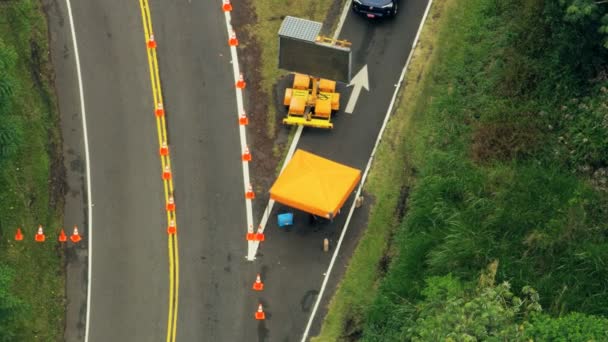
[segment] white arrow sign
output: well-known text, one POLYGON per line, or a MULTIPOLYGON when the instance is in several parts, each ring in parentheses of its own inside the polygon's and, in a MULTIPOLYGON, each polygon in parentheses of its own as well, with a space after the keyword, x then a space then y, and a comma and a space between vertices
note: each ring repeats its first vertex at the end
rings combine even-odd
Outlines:
POLYGON ((362 67, 362 68, 351 81, 347 86, 354 86, 353 90, 350 97, 345 110, 346 113, 353 113, 354 109, 362 88, 364 88, 369 91, 369 83, 368 76, 367 65, 362 67))

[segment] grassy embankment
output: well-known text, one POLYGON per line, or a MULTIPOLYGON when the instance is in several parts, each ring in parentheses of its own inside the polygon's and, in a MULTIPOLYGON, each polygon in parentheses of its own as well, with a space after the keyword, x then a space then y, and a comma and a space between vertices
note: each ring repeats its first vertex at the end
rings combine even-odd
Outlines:
POLYGON ((456 7, 451 0, 436 1, 409 76, 405 91, 373 169, 367 190, 376 197, 369 226, 356 251, 346 275, 330 305, 330 310, 318 341, 335 341, 357 336, 370 341, 401 340, 413 308, 422 298, 421 290, 429 277, 451 274, 465 281, 475 282, 484 268, 494 260, 500 261, 496 281, 509 281, 517 291, 527 284, 538 290, 544 312, 558 316, 572 311, 607 316, 608 292, 604 286, 608 281, 605 265, 608 255, 606 216, 608 211, 607 180, 608 170, 608 73, 598 31, 589 21, 564 20, 565 8, 557 3, 529 0, 502 3, 490 0, 459 2, 456 7), (405 218, 399 219, 400 189, 404 186, 411 188, 405 218), (392 259, 388 273, 383 272, 387 257, 392 259), (389 239, 394 226, 394 239, 389 239))
POLYGON ((374 197, 374 203, 371 209, 368 225, 350 262, 346 273, 329 305, 329 310, 319 336, 312 338, 312 342, 337 341, 347 336, 359 337, 363 318, 375 297, 378 281, 385 273, 387 264, 395 253, 394 246, 390 246, 394 232, 405 212, 407 197, 415 176, 412 172, 410 156, 406 146, 403 142, 403 137, 415 134, 411 120, 414 116, 415 105, 422 97, 420 84, 426 79, 430 65, 429 61, 437 38, 437 32, 442 14, 455 0, 435 0, 405 76, 404 82, 393 113, 380 144, 364 188, 365 192, 374 197))
POLYGON ((51 80, 46 20, 38 1, 32 0, 0 2, 0 103, 0 198, 0 322, 0 341, 58 341, 62 338, 64 315, 64 277, 62 269, 62 254, 56 241, 57 232, 61 223, 62 201, 60 194, 54 196, 53 191, 59 189, 56 176, 62 172, 52 167, 62 166, 56 157, 60 148, 60 135, 58 127, 58 117, 51 80), (38 224, 42 224, 46 229, 47 239, 46 243, 35 243, 33 237, 38 224), (25 235, 24 241, 14 242, 14 235, 17 227, 21 227, 25 235))

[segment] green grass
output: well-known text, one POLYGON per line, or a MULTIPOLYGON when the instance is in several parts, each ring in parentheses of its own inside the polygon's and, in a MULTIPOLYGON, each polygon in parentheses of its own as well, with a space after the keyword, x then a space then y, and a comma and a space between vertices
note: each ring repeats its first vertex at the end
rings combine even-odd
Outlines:
POLYGON ((279 28, 284 16, 293 16, 321 22, 323 22, 332 1, 312 0, 303 1, 301 0, 256 0, 252 2, 257 17, 257 21, 246 29, 255 36, 261 49, 260 71, 262 80, 260 87, 267 95, 269 105, 267 115, 267 125, 266 133, 269 138, 274 138, 276 130, 276 110, 273 105, 275 102, 274 97, 273 86, 285 72, 278 69, 278 34, 279 28))
POLYGON ((24 0, 0 3, 0 39, 4 44, 3 49, 13 49, 17 58, 12 74, 15 78, 11 111, 4 114, 2 120, 13 123, 17 130, 22 130, 11 143, 15 146, 14 151, 0 160, 0 228, 2 235, 0 243, 0 263, 16 272, 11 292, 24 302, 24 314, 4 330, 15 334, 12 340, 27 341, 59 341, 62 337, 64 322, 64 292, 63 255, 56 241, 56 235, 60 227, 63 205, 60 193, 56 199, 52 193, 51 180, 58 170, 51 170, 55 156, 59 153, 61 145, 56 104, 50 79, 50 71, 47 23, 38 1, 24 0), (37 224, 43 224, 48 242, 39 245, 32 240, 37 224), (19 242, 12 241, 17 227, 22 227, 26 240, 19 242))
POLYGON ((432 53, 432 47, 435 42, 438 22, 440 15, 454 0, 436 0, 420 37, 420 43, 414 53, 404 80, 404 86, 399 95, 399 100, 380 144, 365 187, 365 192, 371 195, 374 199, 367 228, 359 243, 349 264, 347 271, 330 303, 328 312, 319 335, 311 340, 315 342, 336 341, 344 339, 348 336, 356 336, 361 330, 365 313, 374 300, 379 280, 382 276, 379 265, 384 256, 390 258, 395 254, 389 244, 391 237, 399 223, 398 211, 400 203, 402 189, 411 187, 414 180, 411 170, 411 163, 408 148, 402 141, 404 136, 414 134, 411 124, 415 109, 419 108, 418 102, 425 97, 419 84, 425 80, 430 64, 428 60, 432 53))
MULTIPOLYGON (((320 335, 313 341, 333 341, 359 339, 366 341, 402 341, 407 322, 412 322, 412 310, 420 301, 426 278, 451 274, 466 281, 476 281, 481 270, 494 260, 500 261, 496 281, 509 281, 516 290, 528 285, 538 290, 544 311, 554 316, 576 311, 594 315, 608 315, 605 264, 608 259, 607 225, 608 201, 606 194, 608 155, 608 106, 608 79, 602 74, 589 77, 590 62, 568 57, 574 48, 606 56, 606 51, 598 51, 593 42, 580 42, 581 32, 590 32, 585 26, 562 22, 561 8, 553 3, 536 0, 519 0, 513 3, 484 0, 453 2, 435 1, 408 76, 402 99, 383 141, 366 190, 376 198, 368 226, 332 301, 320 335), (410 188, 407 214, 400 223, 395 214, 402 186, 410 188), (392 260, 386 277, 379 269, 387 254, 392 260)), ((595 61, 597 70, 607 63, 595 61)))
POLYGON ((408 166, 417 169, 416 180, 410 194, 408 213, 394 235, 395 257, 387 275, 379 284, 373 303, 362 316, 363 342, 402 339, 415 314, 412 310, 421 300, 425 279, 450 274, 466 281, 476 281, 481 270, 494 260, 500 261, 496 281, 509 281, 517 291, 527 284, 539 291, 543 311, 556 316, 575 311, 593 315, 607 315, 608 293, 603 286, 608 280, 604 271, 608 248, 606 219, 608 196, 592 182, 607 160, 600 151, 608 147, 605 133, 597 129, 597 118, 607 114, 596 104, 605 100, 606 79, 583 83, 580 70, 562 60, 560 81, 556 83, 553 44, 547 33, 544 20, 551 3, 529 0, 508 3, 485 1, 464 1, 446 11, 438 32, 427 76, 420 82, 420 96, 414 103, 410 134, 405 134, 401 141, 411 157, 408 166), (574 116, 565 124, 564 112, 574 116), (540 45, 533 49, 525 44, 540 45))

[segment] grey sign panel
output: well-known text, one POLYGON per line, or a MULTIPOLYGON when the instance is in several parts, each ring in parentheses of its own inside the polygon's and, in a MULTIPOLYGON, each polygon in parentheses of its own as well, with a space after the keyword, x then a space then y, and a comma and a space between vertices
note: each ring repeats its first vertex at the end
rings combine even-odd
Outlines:
POLYGON ((279 68, 285 70, 348 83, 351 77, 350 73, 351 65, 351 53, 350 49, 324 44, 307 42, 288 38, 280 37, 279 44, 279 68))
POLYGON ((324 78, 344 82, 349 82, 351 77, 351 53, 350 48, 324 43, 316 42, 323 23, 287 16, 282 23, 279 32, 279 68, 293 72, 307 74, 316 77, 324 78))

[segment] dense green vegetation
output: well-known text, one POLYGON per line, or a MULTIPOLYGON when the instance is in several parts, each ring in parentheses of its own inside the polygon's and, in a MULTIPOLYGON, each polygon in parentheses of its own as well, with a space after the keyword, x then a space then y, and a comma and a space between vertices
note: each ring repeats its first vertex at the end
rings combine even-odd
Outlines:
MULTIPOLYGON (((608 339, 608 219, 608 50, 606 46, 608 3, 584 0, 541 1, 457 0, 437 2, 431 21, 439 17, 426 72, 414 70, 416 82, 408 82, 405 91, 417 94, 401 106, 409 113, 406 131, 395 141, 389 136, 388 150, 408 155, 400 163, 402 172, 392 179, 394 188, 410 187, 406 216, 397 224, 389 248, 379 246, 370 256, 384 250, 385 258, 375 259, 377 284, 361 283, 361 277, 348 272, 336 295, 344 301, 344 292, 358 283, 358 293, 369 293, 372 298, 352 299, 348 309, 333 301, 320 341, 360 339, 367 341, 436 340, 551 340, 580 341, 608 339), (479 286, 480 271, 497 264, 493 285, 479 286), (340 338, 331 332, 333 325, 342 327, 340 338), (383 263, 393 257, 385 277, 383 263), (521 307, 526 300, 534 307, 521 307), (508 295, 509 300, 494 301, 508 295)), ((383 206, 391 207, 384 189, 369 188, 383 206)), ((372 209, 369 229, 375 231, 376 208, 372 209)), ((373 168, 387 168, 380 163, 394 163, 389 157, 378 161, 373 168)), ((357 250, 351 266, 357 267, 357 250)))
POLYGON ((57 158, 60 145, 56 108, 51 84, 46 21, 37 1, 33 0, 0 1, 0 237, 0 336, 0 341, 59 341, 63 330, 64 310, 64 285, 61 256, 54 238, 59 227, 62 208, 60 185, 61 159, 57 158), (45 227, 48 241, 43 244, 33 242, 34 231, 39 223, 45 227), (25 236, 25 241, 15 242, 13 238, 17 227, 21 227, 25 236))
MULTIPOLYGON (((421 97, 416 104, 414 118, 417 135, 403 140, 413 155, 412 162, 418 173, 409 201, 409 211, 397 232, 395 247, 399 252, 368 314, 364 334, 364 340, 392 340, 404 331, 418 331, 414 336, 427 340, 419 331, 429 328, 415 318, 423 314, 430 280, 449 274, 465 285, 476 281, 480 270, 498 259, 497 280, 510 282, 515 290, 529 286, 537 291, 544 312, 555 317, 575 311, 589 315, 608 315, 608 276, 606 265, 608 260, 607 223, 608 198, 605 189, 608 160, 607 55, 597 22, 587 17, 570 18, 571 7, 559 2, 529 0, 511 1, 480 0, 459 2, 446 13, 434 52, 431 70, 421 89, 421 97)), ((569 321, 570 315, 557 322, 543 316, 535 319, 547 326, 569 321)), ((432 318, 423 322, 439 321, 445 312, 427 312, 432 318)), ((441 299, 449 302, 462 295, 455 294, 441 299)), ((608 326, 604 325, 603 332, 605 339, 608 326)))

